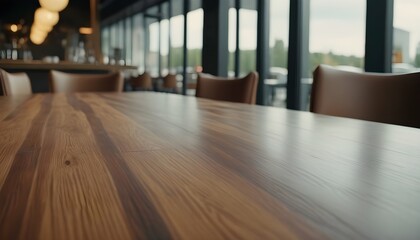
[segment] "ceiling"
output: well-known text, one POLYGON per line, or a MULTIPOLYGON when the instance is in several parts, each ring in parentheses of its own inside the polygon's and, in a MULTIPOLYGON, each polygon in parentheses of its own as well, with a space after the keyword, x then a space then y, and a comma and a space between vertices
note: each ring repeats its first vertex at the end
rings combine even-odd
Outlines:
MULTIPOLYGON (((33 16, 36 9, 40 7, 38 0, 2 0, 2 6, 0 9, 0 24, 10 24, 22 22, 27 25, 31 25, 33 21, 33 16)), ((60 20, 57 26, 74 27, 76 28, 84 26, 89 26, 90 21, 89 16, 89 0, 69 0, 69 5, 60 14, 60 20)), ((154 5, 166 0, 99 0, 99 5, 100 15, 102 19, 109 17, 133 4, 140 5, 140 8, 154 5)))
MULTIPOLYGON (((0 9, 0 22, 3 24, 22 23, 26 25, 31 25, 33 21, 33 18, 35 10, 40 7, 38 0, 2 0, 2 6, 0 9)), ((69 4, 60 14, 60 20, 57 25, 61 27, 72 27, 77 28, 83 26, 89 26, 89 8, 89 0, 69 0, 69 4)))
MULTIPOLYGON (((34 14, 35 10, 40 7, 38 0, 1 0, 0 17, 0 41, 11 34, 10 29, 10 24, 19 24, 23 25, 21 33, 26 34, 29 30, 33 22, 34 14)), ((54 28, 53 32, 55 33, 62 32, 60 33, 76 30, 76 31, 81 27, 85 27, 90 26, 90 0, 69 0, 69 4, 63 11, 59 13, 60 19, 58 23, 54 28)), ((163 2, 168 0, 97 0, 101 19, 105 19, 119 12, 130 11, 141 11, 147 7, 163 2)))

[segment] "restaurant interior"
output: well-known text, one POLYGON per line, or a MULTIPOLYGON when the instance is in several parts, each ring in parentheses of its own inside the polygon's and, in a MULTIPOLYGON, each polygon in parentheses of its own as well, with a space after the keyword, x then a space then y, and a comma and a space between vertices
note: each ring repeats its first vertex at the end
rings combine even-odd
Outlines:
MULTIPOLYGON (((257 70, 262 80, 258 84, 257 104, 308 111, 312 81, 312 73, 318 65, 325 64, 349 71, 386 73, 391 72, 401 73, 418 71, 420 64, 420 37, 415 24, 417 16, 408 10, 415 9, 409 1, 402 0, 381 2, 360 0, 353 3, 336 3, 331 6, 328 1, 304 1, 295 4, 285 0, 256 1, 252 0, 210 2, 200 0, 142 1, 119 0, 84 1, 80 0, 62 1, 68 4, 60 10, 51 24, 38 13, 39 23, 36 12, 41 6, 38 1, 30 1, 24 8, 19 1, 6 0, 0 11, 1 17, 0 44, 2 68, 15 72, 22 70, 28 72, 25 66, 41 62, 61 65, 69 63, 91 65, 91 70, 84 66, 84 71, 96 72, 94 65, 115 66, 125 71, 127 83, 124 90, 134 89, 128 82, 129 77, 148 73, 154 81, 153 89, 162 88, 162 78, 169 74, 176 75, 177 85, 173 90, 180 94, 194 95, 197 71, 225 77, 240 77, 257 70), (337 13, 326 13, 326 9, 335 9, 337 13), (27 64, 21 68, 12 65, 19 63, 27 64), (36 38, 37 34, 43 36, 43 40, 36 38)), ((32 86, 34 92, 48 92, 47 80, 34 82, 32 86)), ((31 71, 32 78, 39 78, 39 71, 31 71)), ((101 68, 98 72, 116 69, 101 68)), ((49 65, 45 70, 53 68, 49 65)))
POLYGON ((46 0, 2 0, 0 13, 0 239, 341 239, 420 239, 420 27, 420 0, 46 0))

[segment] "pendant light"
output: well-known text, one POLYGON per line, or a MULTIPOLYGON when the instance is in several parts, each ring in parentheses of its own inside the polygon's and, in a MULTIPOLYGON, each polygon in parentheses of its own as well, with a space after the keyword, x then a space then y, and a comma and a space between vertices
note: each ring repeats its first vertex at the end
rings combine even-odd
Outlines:
POLYGON ((69 2, 69 0, 39 0, 39 2, 42 8, 44 8, 50 11, 57 12, 59 12, 66 8, 69 2))
POLYGON ((59 15, 57 12, 53 12, 43 8, 38 8, 35 12, 34 22, 37 24, 47 26, 51 26, 51 27, 57 24, 59 20, 59 15))

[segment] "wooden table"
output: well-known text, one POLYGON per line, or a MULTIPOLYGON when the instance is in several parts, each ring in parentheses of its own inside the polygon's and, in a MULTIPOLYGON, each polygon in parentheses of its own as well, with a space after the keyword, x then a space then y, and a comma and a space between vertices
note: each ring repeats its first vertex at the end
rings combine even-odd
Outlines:
POLYGON ((420 129, 410 128, 264 107, 214 101, 161 93, 137 93, 103 94, 84 93, 72 95, 36 95, 29 97, 0 97, 0 239, 275 239, 420 239, 420 129))

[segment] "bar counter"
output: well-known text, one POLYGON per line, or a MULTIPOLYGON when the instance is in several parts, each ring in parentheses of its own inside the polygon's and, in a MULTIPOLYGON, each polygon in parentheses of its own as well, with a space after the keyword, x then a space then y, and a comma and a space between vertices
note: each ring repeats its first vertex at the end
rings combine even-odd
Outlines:
POLYGON ((81 63, 77 63, 62 61, 58 63, 52 63, 36 60, 29 61, 19 60, 0 60, 0 67, 6 71, 13 73, 18 72, 26 72, 31 80, 32 88, 34 93, 49 92, 48 81, 48 74, 50 70, 56 70, 73 73, 105 73, 117 71, 122 71, 127 76, 134 74, 137 74, 137 66, 95 64, 81 63))

